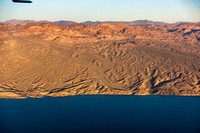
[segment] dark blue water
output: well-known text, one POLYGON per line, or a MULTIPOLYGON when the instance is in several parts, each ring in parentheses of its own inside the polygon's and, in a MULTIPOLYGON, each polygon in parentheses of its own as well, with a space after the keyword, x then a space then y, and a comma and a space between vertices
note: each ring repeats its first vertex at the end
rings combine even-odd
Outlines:
POLYGON ((37 99, 30 98, 21 100, 5 99, 0 99, 0 133, 38 133, 53 132, 58 133, 67 132, 96 133, 94 132, 103 133, 107 132, 124 133, 200 133, 200 97, 187 97, 165 96, 100 96, 80 96, 56 98, 48 97, 37 99))

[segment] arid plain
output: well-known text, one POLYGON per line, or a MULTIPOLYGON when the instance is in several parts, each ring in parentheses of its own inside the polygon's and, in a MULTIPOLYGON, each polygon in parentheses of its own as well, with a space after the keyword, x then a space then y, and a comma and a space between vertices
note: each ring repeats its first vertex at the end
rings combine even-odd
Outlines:
POLYGON ((189 24, 189 23, 174 25, 163 25, 159 26, 153 25, 140 25, 126 26, 122 23, 114 24, 109 24, 87 25, 81 24, 61 25, 50 23, 27 23, 25 24, 0 24, 0 98, 17 98, 36 97, 51 96, 55 97, 60 96, 85 95, 101 94, 110 95, 171 95, 194 96, 200 96, 200 24, 195 23, 189 24))

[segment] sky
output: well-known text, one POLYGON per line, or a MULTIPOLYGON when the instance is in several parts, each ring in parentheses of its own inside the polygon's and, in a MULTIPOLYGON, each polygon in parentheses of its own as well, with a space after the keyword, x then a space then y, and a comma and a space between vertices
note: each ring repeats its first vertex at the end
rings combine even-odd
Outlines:
POLYGON ((195 22, 200 22, 200 0, 31 0, 34 2, 30 4, 25 4, 13 3, 12 0, 0 0, 0 22, 12 19, 35 20, 47 20, 51 21, 66 20, 78 22, 91 21, 123 21, 146 20, 144 19, 155 21, 160 21, 165 22, 172 23, 180 21, 195 22))

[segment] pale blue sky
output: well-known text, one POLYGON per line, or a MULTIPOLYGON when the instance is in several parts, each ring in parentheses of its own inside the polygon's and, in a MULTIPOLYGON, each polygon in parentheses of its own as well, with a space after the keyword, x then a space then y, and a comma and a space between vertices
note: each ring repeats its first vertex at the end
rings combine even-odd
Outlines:
POLYGON ((128 21, 148 19, 149 20, 169 22, 185 21, 200 22, 200 0, 31 0, 34 2, 31 4, 23 4, 13 3, 12 0, 0 0, 0 21, 3 21, 11 19, 20 19, 43 20, 48 20, 52 21, 63 20, 68 20, 72 21, 81 22, 89 20, 94 21, 128 21))

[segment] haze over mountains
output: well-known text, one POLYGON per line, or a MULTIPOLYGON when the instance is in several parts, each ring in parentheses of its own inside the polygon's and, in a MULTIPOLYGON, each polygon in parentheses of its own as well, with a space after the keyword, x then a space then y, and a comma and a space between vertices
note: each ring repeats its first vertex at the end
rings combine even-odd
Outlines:
POLYGON ((62 25, 51 23, 24 23, 20 24, 0 24, 0 97, 5 98, 22 98, 31 97, 54 96, 91 95, 95 94, 114 95, 171 95, 194 96, 200 96, 200 24, 196 23, 191 24, 165 25, 158 26, 156 25, 139 25, 127 26, 122 23, 114 24, 110 24, 86 25, 82 24, 62 25))
MULTIPOLYGON (((184 23, 195 23, 193 22, 182 22, 182 21, 174 23, 168 23, 156 21, 144 20, 137 20, 135 21, 86 21, 79 24, 81 24, 96 25, 104 23, 116 24, 121 22, 125 24, 127 26, 142 24, 146 24, 159 25, 171 25, 169 24, 174 25, 184 23)), ((39 21, 31 20, 21 20, 14 19, 10 20, 2 22, 2 23, 9 24, 15 24, 30 23, 53 23, 57 24, 66 25, 76 24, 78 22, 70 21, 63 20, 57 21, 51 21, 43 20, 39 21)), ((200 23, 199 21, 198 23, 200 23)))

